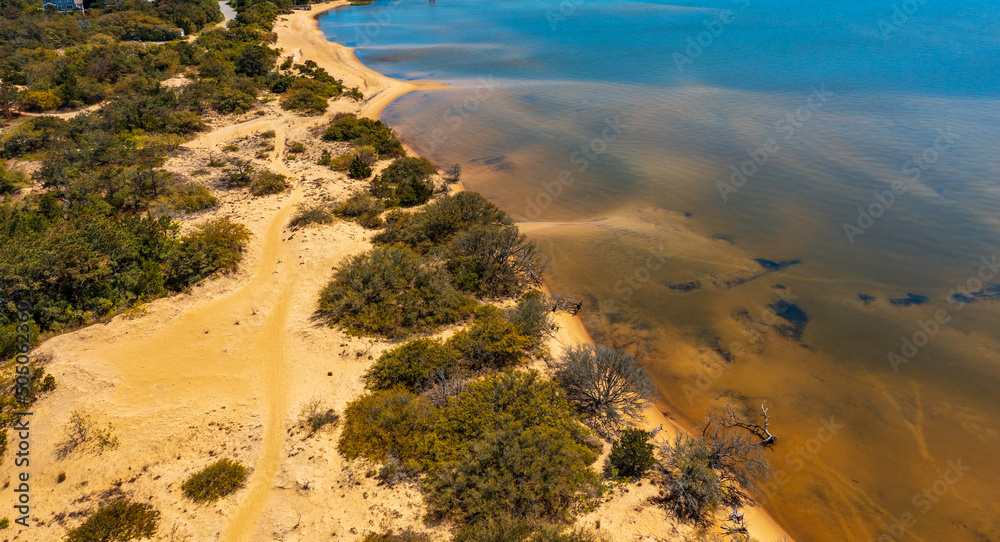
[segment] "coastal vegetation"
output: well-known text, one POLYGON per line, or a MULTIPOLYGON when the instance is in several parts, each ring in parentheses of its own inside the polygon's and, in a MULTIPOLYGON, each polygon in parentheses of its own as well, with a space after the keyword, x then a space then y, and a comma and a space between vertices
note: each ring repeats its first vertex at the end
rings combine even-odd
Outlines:
POLYGON ((190 477, 181 487, 185 496, 197 502, 209 502, 218 500, 234 492, 242 486, 247 477, 247 470, 239 461, 235 461, 228 458, 223 458, 190 477))
POLYGON ((66 542, 91 542, 95 541, 124 542, 135 540, 152 538, 157 532, 159 523, 160 513, 150 505, 122 499, 103 504, 79 526, 69 531, 66 538, 66 542))

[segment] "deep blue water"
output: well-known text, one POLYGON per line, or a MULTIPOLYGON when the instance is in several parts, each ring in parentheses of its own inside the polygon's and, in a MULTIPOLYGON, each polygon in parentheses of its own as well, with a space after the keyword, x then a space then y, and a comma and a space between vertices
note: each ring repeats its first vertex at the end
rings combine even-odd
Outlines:
POLYGON ((875 540, 906 512, 920 517, 905 540, 1000 540, 1000 495, 989 481, 1000 479, 1000 305, 990 293, 1000 279, 988 264, 1000 251, 1000 10, 987 1, 703 1, 697 2, 440 0, 384 3, 335 10, 319 20, 330 39, 355 47, 362 62, 393 77, 447 81, 453 90, 413 93, 396 101, 383 115, 415 149, 442 164, 462 163, 466 185, 485 194, 522 221, 554 223, 531 234, 551 257, 551 287, 586 300, 585 319, 596 339, 632 350, 654 372, 667 412, 692 426, 710 406, 728 401, 752 405, 766 399, 780 415, 783 438, 771 462, 790 479, 764 496, 765 505, 801 540, 875 540), (927 512, 913 499, 960 457, 973 464, 975 474, 961 479, 927 512), (831 415, 845 426, 799 467, 794 451, 806 448, 831 415), (899 357, 938 316, 937 329, 910 359, 899 357), (645 267, 649 251, 670 251, 667 266, 645 267), (768 314, 784 298, 795 311, 768 318, 768 314), (778 269, 762 268, 755 260, 800 263, 778 269), (794 333, 781 325, 795 320, 794 333))

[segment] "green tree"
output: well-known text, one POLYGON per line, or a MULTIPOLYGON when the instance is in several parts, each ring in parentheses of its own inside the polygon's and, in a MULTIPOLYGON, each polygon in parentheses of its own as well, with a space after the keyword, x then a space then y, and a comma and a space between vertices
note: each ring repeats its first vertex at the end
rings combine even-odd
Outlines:
POLYGON ((626 428, 621 432, 621 437, 614 442, 609 459, 610 466, 614 468, 618 475, 634 479, 640 477, 656 463, 653 444, 649 442, 650 434, 646 431, 634 428, 626 428))

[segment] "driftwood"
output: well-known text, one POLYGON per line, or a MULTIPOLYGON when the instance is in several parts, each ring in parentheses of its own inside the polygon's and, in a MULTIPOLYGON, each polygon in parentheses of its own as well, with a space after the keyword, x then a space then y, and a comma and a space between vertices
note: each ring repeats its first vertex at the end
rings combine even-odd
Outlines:
POLYGON ((739 427, 745 429, 761 439, 760 445, 764 447, 774 445, 778 437, 770 433, 769 426, 768 410, 762 402, 761 407, 763 418, 763 425, 754 424, 740 419, 731 405, 727 405, 726 409, 729 419, 725 420, 725 424, 730 427, 739 427))
POLYGON ((577 315, 582 309, 582 302, 578 302, 571 297, 556 294, 547 300, 552 312, 562 311, 577 315))

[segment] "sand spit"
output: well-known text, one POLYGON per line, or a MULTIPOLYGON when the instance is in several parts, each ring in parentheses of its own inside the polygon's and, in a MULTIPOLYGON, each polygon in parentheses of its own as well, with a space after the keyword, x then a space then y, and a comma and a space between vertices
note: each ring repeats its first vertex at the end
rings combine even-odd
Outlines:
MULTIPOLYGON (((394 529, 429 533, 434 541, 449 539, 448 525, 427 526, 420 520, 425 510, 418 486, 409 482, 386 487, 371 476, 372 464, 345 461, 335 450, 337 430, 324 430, 310 436, 299 424, 302 405, 317 397, 339 412, 363 391, 362 373, 392 342, 351 337, 314 320, 315 301, 335 266, 370 247, 370 232, 347 221, 295 231, 286 226, 298 203, 336 201, 362 189, 364 184, 314 164, 324 149, 344 153, 344 145, 319 142, 319 130, 339 111, 375 117, 395 98, 415 89, 443 88, 444 84, 400 82, 369 70, 354 58, 352 49, 328 42, 316 28, 315 18, 321 11, 348 4, 342 0, 283 17, 275 27, 283 53, 311 59, 367 96, 361 103, 337 99, 324 117, 301 117, 281 110, 272 102, 260 108, 265 113, 209 119, 212 130, 180 147, 164 167, 212 188, 221 201, 216 208, 185 217, 185 229, 216 216, 228 216, 248 226, 254 235, 239 273, 206 281, 189 292, 149 303, 138 311, 50 339, 36 353, 53 356, 46 369, 56 377, 59 387, 36 405, 32 419, 31 528, 14 525, 3 535, 11 541, 59 540, 102 502, 119 496, 150 504, 161 512, 160 541, 360 540, 366 533, 394 529), (252 470, 246 487, 217 503, 199 505, 183 497, 179 487, 190 475, 222 457, 238 458, 252 470), (220 170, 206 167, 210 159, 237 156, 294 178, 294 187, 281 195, 253 198, 246 191, 222 189, 220 170), (99 425, 113 424, 121 446, 101 453, 76 452, 61 460, 54 454, 72 412, 88 413, 99 425), (309 150, 290 161, 285 150, 292 141, 309 142, 309 150), (258 134, 274 129, 275 138, 264 141, 258 134)), ((664 512, 649 501, 656 488, 647 483, 622 490, 578 521, 618 540, 677 540, 690 528, 667 521, 664 512)), ((550 345, 555 356, 569 345, 592 342, 578 317, 558 315, 559 332, 550 345)), ((787 535, 761 510, 746 512, 753 535, 768 542, 787 535)), ((655 408, 648 409, 646 426, 664 423, 663 439, 680 430, 655 408)), ((1 463, 0 483, 14 484, 11 453, 1 463)), ((13 493, 4 492, 0 505, 11 509, 13 493)))

